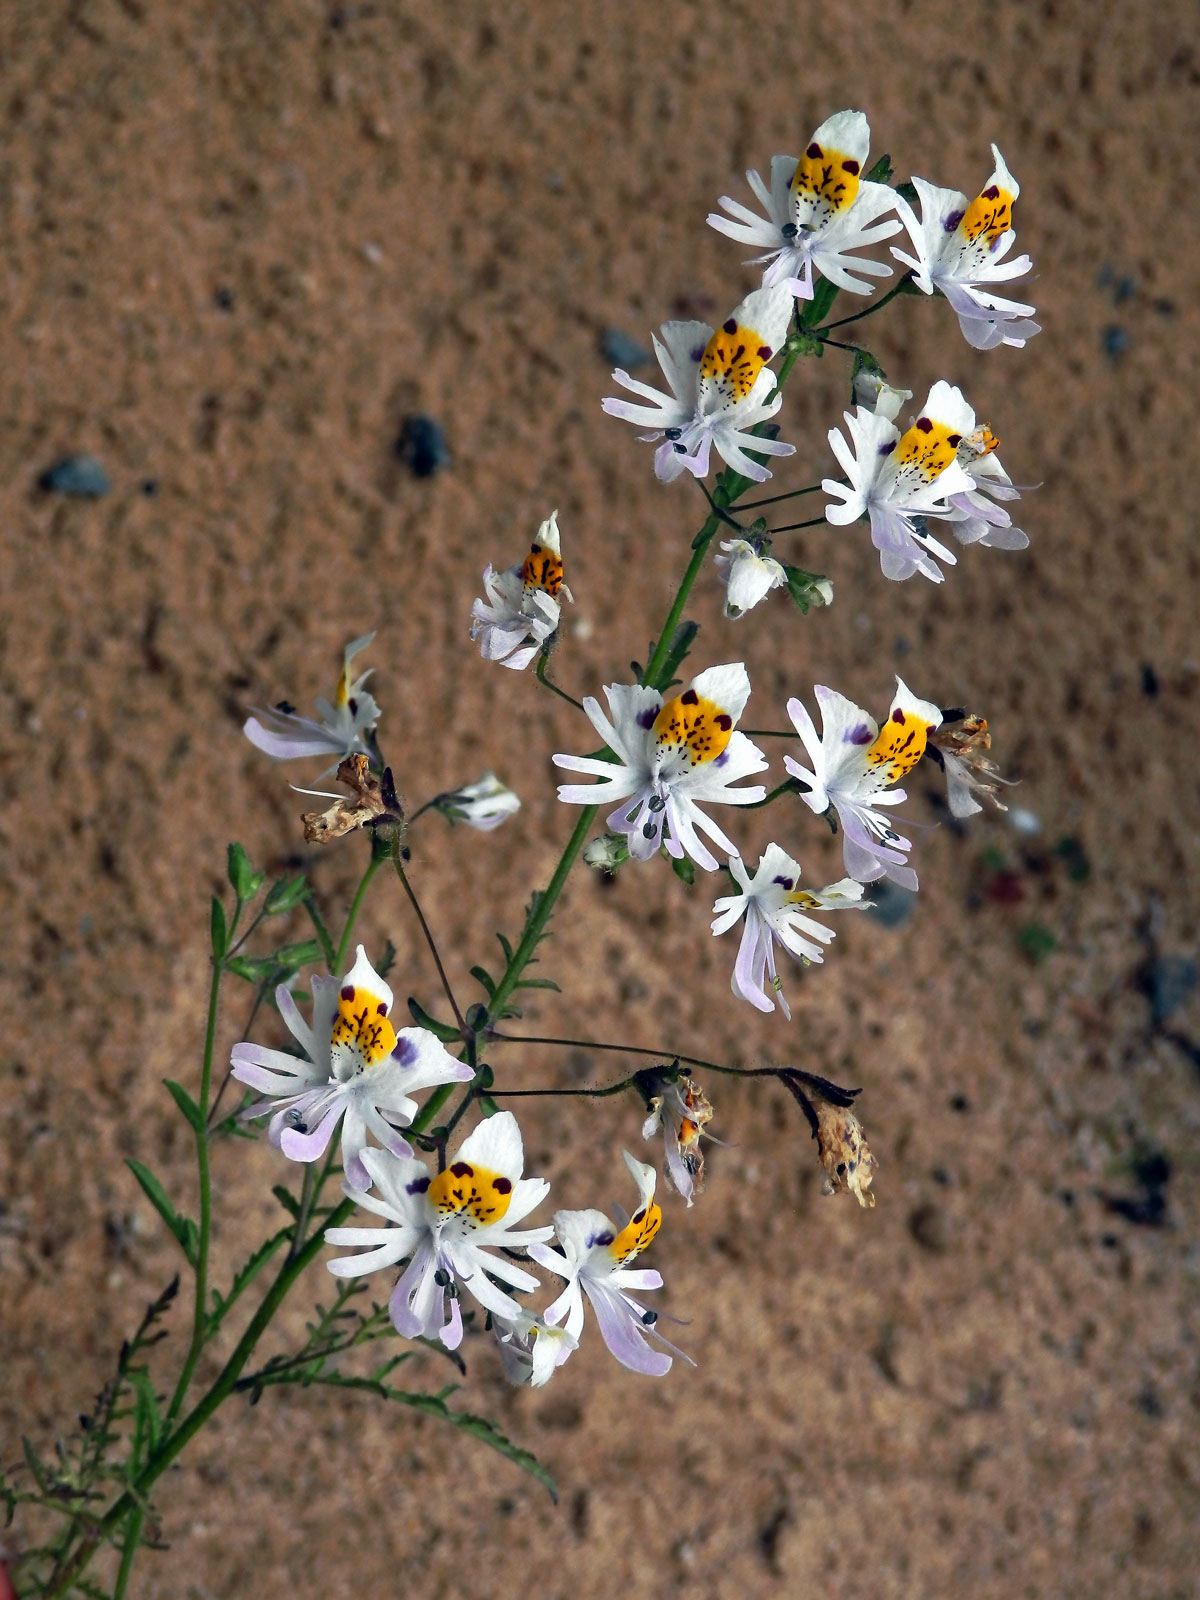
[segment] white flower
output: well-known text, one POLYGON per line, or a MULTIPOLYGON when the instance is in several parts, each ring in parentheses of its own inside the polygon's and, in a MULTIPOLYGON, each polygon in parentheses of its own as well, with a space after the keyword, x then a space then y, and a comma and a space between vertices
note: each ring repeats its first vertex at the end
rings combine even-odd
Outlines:
POLYGON ((957 450, 958 460, 972 479, 973 489, 950 496, 949 504, 963 514, 965 520, 951 522, 951 530, 959 541, 965 544, 978 543, 996 548, 1023 549, 1029 545, 1028 535, 1021 529, 1013 527, 1010 513, 992 502, 996 500, 1017 500, 1021 495, 995 454, 999 442, 986 425, 981 425, 963 439, 957 450))
POLYGON ((720 551, 714 558, 726 590, 724 616, 735 621, 759 603, 772 589, 787 586, 787 576, 782 565, 772 557, 761 555, 755 545, 744 539, 734 539, 721 542, 720 551))
POLYGON ((524 561, 498 574, 490 564, 482 575, 487 598, 473 601, 471 639, 479 639, 482 657, 518 671, 527 667, 560 624, 561 596, 569 600, 573 598, 563 583, 560 534, 556 510, 540 526, 537 535, 524 561))
POLYGON ((543 1318, 521 1310, 514 1320, 493 1313, 493 1329, 496 1335, 503 1371, 509 1383, 542 1387, 578 1346, 578 1341, 564 1329, 548 1325, 543 1318))
POLYGON ((745 925, 731 983, 733 992, 765 1013, 771 1011, 775 1002, 790 1020, 791 1013, 777 973, 774 949, 776 943, 807 964, 823 962, 822 946, 831 942, 835 934, 805 912, 864 908, 862 883, 848 878, 814 893, 797 888, 801 868, 773 842, 760 858, 758 869, 752 878, 739 857, 731 859, 728 866, 741 892, 715 901, 712 934, 723 935, 744 916, 745 925), (775 1000, 767 991, 767 977, 775 1000))
POLYGON ((325 1242, 335 1246, 364 1247, 364 1254, 338 1257, 326 1263, 336 1277, 352 1277, 391 1267, 411 1256, 390 1297, 389 1312, 395 1328, 405 1337, 439 1338, 448 1349, 456 1349, 464 1336, 458 1287, 465 1288, 484 1309, 517 1323, 522 1307, 492 1279, 524 1292, 538 1288, 537 1278, 499 1252, 528 1246, 551 1236, 550 1226, 514 1231, 513 1224, 522 1221, 545 1197, 551 1185, 544 1179, 523 1179, 523 1146, 516 1118, 505 1111, 486 1119, 468 1136, 445 1171, 433 1176, 420 1161, 371 1149, 362 1156, 378 1194, 352 1195, 359 1205, 397 1225, 391 1228, 327 1228, 325 1242))
POLYGON ((718 863, 696 833, 699 828, 730 855, 737 852, 719 828, 700 808, 699 802, 749 805, 766 797, 763 785, 733 790, 732 784, 767 767, 767 761, 750 739, 734 730, 751 688, 743 663, 711 667, 697 676, 688 688, 665 704, 659 691, 643 686, 609 685, 605 689, 613 721, 606 717, 595 698, 587 697, 582 704, 590 721, 618 762, 557 754, 552 759, 559 768, 597 776, 597 785, 560 785, 558 796, 564 803, 588 805, 622 802, 607 818, 607 827, 627 837, 630 856, 647 861, 663 846, 677 860, 687 855, 705 870, 716 870, 718 863))
POLYGON ((881 732, 872 717, 841 694, 819 684, 814 690, 823 716, 820 739, 806 707, 793 697, 786 708, 814 766, 811 771, 788 756, 784 763, 789 773, 810 786, 803 799, 818 815, 833 805, 843 828, 845 866, 851 878, 866 884, 886 875, 903 888, 915 891, 919 885, 916 872, 905 863, 912 842, 898 834, 877 807, 901 804, 907 798, 905 790, 891 788, 913 767, 925 751, 928 733, 939 726, 942 714, 936 706, 916 698, 900 678, 885 727, 881 732))
POLYGON ((337 1124, 344 1118, 340 1150, 347 1179, 354 1188, 367 1189, 369 1180, 362 1160, 368 1132, 394 1155, 409 1155, 411 1147, 396 1130, 409 1124, 418 1108, 411 1094, 440 1084, 469 1081, 473 1070, 450 1056, 438 1039, 425 1028, 409 1027, 396 1031, 390 1019, 393 997, 391 987, 374 971, 361 944, 354 965, 343 978, 317 977, 312 980, 313 1020, 310 1029, 285 985, 276 989, 276 1003, 283 1020, 305 1054, 302 1058, 245 1041, 232 1047, 232 1077, 269 1096, 241 1113, 247 1119, 271 1113, 269 1140, 292 1160, 310 1162, 323 1157, 337 1124))
POLYGON ((767 262, 762 286, 783 285, 794 297, 813 298, 815 270, 839 288, 866 295, 872 291, 871 279, 891 276, 890 266, 851 254, 900 232, 902 223, 894 217, 878 220, 896 207, 897 194, 889 187, 860 178, 869 152, 870 130, 865 114, 848 109, 831 116, 816 131, 800 160, 781 154, 772 159, 770 189, 755 170, 746 173, 747 181, 766 214, 765 218, 726 195, 718 202, 729 218, 712 212, 706 220, 712 227, 740 243, 763 251, 751 263, 767 262))
POLYGON ((289 710, 274 708, 259 711, 267 726, 251 715, 242 730, 253 745, 277 761, 314 756, 332 756, 332 761, 320 777, 333 772, 344 758, 353 754, 373 755, 372 737, 380 714, 378 704, 363 688, 373 669, 351 680, 351 660, 371 643, 375 635, 372 631, 345 646, 342 669, 333 704, 319 697, 315 702, 317 719, 304 717, 289 710))
MULTIPOLYGON (((592 1305, 603 1339, 614 1357, 628 1369, 654 1376, 663 1376, 672 1366, 672 1357, 647 1345, 646 1334, 653 1329, 658 1317, 635 1300, 628 1290, 646 1291, 663 1286, 659 1272, 628 1266, 653 1239, 661 1223, 661 1210, 654 1200, 655 1170, 623 1151, 624 1159, 639 1190, 639 1207, 628 1222, 615 1223, 598 1210, 560 1211, 554 1215, 554 1231, 562 1247, 562 1254, 542 1245, 531 1246, 530 1255, 542 1266, 567 1280, 565 1289, 543 1315, 551 1326, 562 1322, 566 1332, 578 1341, 584 1322, 584 1295, 592 1305)), ((674 1350, 655 1330, 654 1336, 674 1350)))
POLYGON ((889 415, 890 403, 873 413, 860 406, 844 415, 851 441, 849 445, 839 429, 830 429, 829 443, 850 484, 824 479, 821 487, 842 503, 825 505, 825 518, 835 526, 847 525, 863 515, 869 516, 872 542, 880 552, 882 572, 891 579, 905 580, 917 572, 938 583, 944 576, 934 556, 953 566, 957 557, 928 532, 924 519, 931 516, 961 521, 966 514, 949 503, 952 496, 971 492, 976 484, 957 457, 960 444, 975 428, 974 413, 957 388, 943 381, 933 386, 922 414, 902 436, 889 415))
POLYGON ((700 479, 708 475, 712 447, 731 468, 758 483, 772 474, 745 452, 777 456, 794 454, 794 445, 752 434, 751 429, 775 415, 783 402, 775 375, 766 365, 786 339, 793 303, 790 293, 782 286, 750 293, 718 331, 699 321, 666 323, 654 340, 655 353, 672 392, 668 395, 618 369, 613 381, 650 404, 636 404, 613 397, 602 401, 603 411, 653 431, 639 437, 650 443, 666 436, 655 456, 655 473, 662 481, 672 481, 686 469, 700 479))
POLYGON ((459 789, 440 795, 435 802, 437 808, 450 820, 464 823, 480 831, 491 831, 520 809, 521 802, 516 794, 496 778, 494 772, 489 771, 480 779, 459 789))
POLYGON ((1035 307, 998 296, 991 286, 1026 276, 1033 266, 1028 254, 1005 261, 1016 237, 1012 227, 1012 206, 1020 191, 995 144, 991 145, 995 168, 984 191, 969 204, 964 193, 936 186, 917 176, 912 180, 922 206, 920 223, 905 200, 897 195, 897 207, 916 253, 913 257, 892 246, 892 254, 914 272, 914 282, 928 295, 939 289, 958 316, 963 335, 975 349, 990 349, 1002 343, 1020 347, 1041 330, 1030 318, 1035 307))
POLYGON ((664 1137, 668 1179, 691 1208, 694 1194, 702 1187, 704 1159, 700 1138, 706 1135, 706 1126, 713 1116, 713 1107, 693 1078, 684 1076, 675 1081, 663 1084, 661 1091, 650 1100, 650 1108, 642 1129, 642 1139, 651 1139, 661 1130, 664 1137))

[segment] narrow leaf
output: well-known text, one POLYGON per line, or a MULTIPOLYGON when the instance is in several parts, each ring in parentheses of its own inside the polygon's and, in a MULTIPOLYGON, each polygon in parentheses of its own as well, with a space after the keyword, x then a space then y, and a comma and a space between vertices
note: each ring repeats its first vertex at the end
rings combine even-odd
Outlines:
POLYGON ((443 1043, 461 1042, 461 1032, 457 1026, 441 1022, 426 1011, 413 997, 409 997, 407 1002, 410 1013, 415 1023, 431 1032, 443 1043))
POLYGON ((689 858, 672 858, 671 863, 674 874, 689 886, 694 883, 695 875, 694 865, 689 858))
POLYGON ((281 1205, 294 1219, 298 1219, 300 1212, 299 1203, 295 1196, 282 1185, 274 1185, 271 1192, 281 1205))
POLYGON ((230 843, 227 848, 227 867, 229 880, 238 898, 244 902, 252 899, 261 887, 264 877, 263 873, 254 871, 247 855, 240 843, 230 843))
POLYGON ((485 968, 479 965, 470 967, 470 973, 483 988, 490 998, 495 992, 495 982, 485 968))
POLYGON ((204 1119, 198 1105, 181 1085, 173 1080, 165 1079, 164 1084, 185 1119, 197 1134, 204 1134, 204 1119))
POLYGON ((562 992, 559 986, 553 981, 548 979, 535 977, 519 980, 515 987, 529 989, 545 989, 558 993, 562 992))
POLYGON ((158 1178, 140 1162, 129 1158, 127 1164, 149 1200, 183 1250, 190 1264, 194 1267, 196 1263, 195 1226, 177 1212, 158 1178))
POLYGON ((224 958, 228 945, 228 934, 226 916, 223 905, 218 897, 213 896, 211 905, 210 922, 211 942, 214 959, 220 961, 224 958))
POLYGON ((153 1385, 148 1372, 143 1368, 129 1370, 126 1377, 135 1394, 136 1418, 137 1426, 145 1444, 144 1450, 136 1453, 141 1460, 154 1451, 162 1435, 162 1419, 153 1385))
POLYGON ((281 915, 291 910, 303 900, 307 891, 307 880, 305 874, 301 873, 293 877, 278 881, 269 892, 265 904, 265 910, 268 915, 281 915))

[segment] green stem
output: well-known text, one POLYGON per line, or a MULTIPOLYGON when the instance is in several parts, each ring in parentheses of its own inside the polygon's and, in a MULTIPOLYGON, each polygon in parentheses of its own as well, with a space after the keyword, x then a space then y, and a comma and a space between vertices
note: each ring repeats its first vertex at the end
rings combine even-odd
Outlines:
POLYGON ((199 1186, 199 1213, 192 1336, 187 1354, 168 1409, 166 1420, 168 1427, 178 1413, 192 1379, 206 1337, 208 1271, 211 1228, 211 1187, 207 1120, 221 983, 224 973, 224 960, 214 960, 210 990, 198 1107, 199 1115, 195 1138, 199 1186))
MULTIPOLYGON (((677 1062, 725 1075, 744 1077, 776 1077, 790 1069, 765 1068, 759 1069, 731 1067, 667 1049, 656 1049, 616 1043, 572 1038, 546 1037, 493 1033, 489 1036, 498 1042, 543 1046, 567 1047, 653 1057, 665 1063, 677 1062)), ((578 1094, 596 1096, 614 1094, 634 1082, 631 1078, 604 1089, 577 1089, 488 1091, 497 1098, 513 1095, 578 1094)))
MULTIPOLYGON (((122 1494, 70 1559, 53 1574, 42 1600, 58 1600, 69 1592, 98 1549, 133 1512, 140 1509, 155 1482, 205 1424, 231 1392, 264 1331, 270 1323, 293 1285, 323 1247, 323 1231, 308 1241, 297 1256, 286 1261, 228 1361, 207 1393, 153 1454, 128 1491, 122 1494)), ((346 1198, 328 1218, 325 1227, 341 1226, 354 1213, 354 1202, 346 1198)))
MULTIPOLYGON (((521 939, 486 1006, 489 1018, 498 1018, 532 956, 576 858, 600 809, 592 804, 583 808, 578 821, 564 849, 549 885, 538 901, 536 908, 528 919, 521 939)), ((682 607, 678 606, 673 613, 675 620, 682 607)))
POLYGON ((822 484, 818 483, 810 486, 765 498, 748 504, 738 504, 738 510, 743 513, 755 510, 778 502, 816 492, 822 488, 822 484))
POLYGON ((824 516, 768 530, 772 536, 781 533, 800 530, 806 528, 823 525, 826 520, 824 516))
POLYGON ((566 701, 579 710, 583 710, 582 702, 572 696, 550 680, 546 675, 548 656, 543 652, 539 654, 535 671, 538 681, 555 694, 566 701))
POLYGON ((788 778, 769 793, 760 801, 747 804, 743 809, 747 810, 763 808, 785 793, 798 793, 796 779, 788 778))
POLYGON ((336 973, 338 969, 337 958, 331 935, 316 904, 314 896, 310 893, 305 896, 302 903, 313 924, 323 951, 328 969, 332 973, 336 973))
POLYGON ((120 1567, 113 1592, 113 1600, 124 1600, 127 1590, 134 1559, 140 1546, 140 1536, 145 1518, 145 1509, 139 1505, 132 1514, 127 1525, 120 1567))
POLYGON ((905 292, 912 277, 911 271, 906 271, 892 289, 862 310, 814 331, 819 338, 835 329, 863 319, 874 314, 897 296, 905 292))
POLYGON ((720 526, 720 519, 714 514, 709 516, 696 538, 692 558, 686 570, 651 657, 643 674, 643 684, 652 688, 662 688, 657 680, 669 655, 671 643, 694 584, 703 566, 708 549, 720 526))
POLYGON ((451 987, 437 947, 421 907, 405 873, 401 858, 398 834, 392 842, 390 854, 396 872, 418 921, 434 961, 443 989, 460 1029, 465 1030, 466 1024, 451 987))
POLYGON ((339 945, 337 949, 331 971, 334 976, 341 975, 354 926, 372 879, 382 863, 390 855, 390 842, 382 846, 378 835, 372 835, 372 856, 359 883, 349 910, 339 945))

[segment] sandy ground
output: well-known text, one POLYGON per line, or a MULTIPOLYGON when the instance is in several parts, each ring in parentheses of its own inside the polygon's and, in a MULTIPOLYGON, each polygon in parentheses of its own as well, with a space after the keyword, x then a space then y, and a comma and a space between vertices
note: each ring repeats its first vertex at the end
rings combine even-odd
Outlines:
MULTIPOLYGON (((554 670, 574 694, 623 677, 662 617, 704 506, 693 485, 658 486, 631 428, 602 417, 604 327, 642 340, 666 316, 728 308, 755 281, 704 214, 838 107, 862 104, 897 168, 972 190, 998 141, 1021 180, 1020 243, 1035 253, 1041 336, 1026 349, 971 353, 944 305, 904 298, 863 330, 898 383, 962 382, 1022 484, 1029 552, 967 551, 944 585, 886 583, 861 528, 788 535, 791 558, 833 576, 837 604, 804 620, 778 595, 741 625, 723 623, 711 573, 697 592, 698 666, 745 655, 758 727, 818 680, 882 709, 897 669, 925 696, 983 711, 1037 834, 1021 835, 995 814, 920 837, 921 897, 901 927, 845 918, 827 968, 793 980, 794 1021, 758 1016, 728 993, 731 945, 708 938, 709 883, 690 893, 661 866, 572 882, 542 968, 567 991, 528 1007, 530 1030, 661 1045, 747 1066, 788 1060, 855 1084, 880 1167, 875 1211, 821 1196, 806 1129, 776 1089, 706 1084, 719 1106, 707 1193, 691 1213, 672 1200, 654 1255, 697 1368, 649 1382, 618 1370, 595 1337, 542 1394, 507 1390, 484 1340, 468 1341, 467 1400, 545 1458, 562 1486, 559 1509, 507 1462, 429 1422, 340 1396, 285 1391, 226 1409, 158 1496, 167 1553, 146 1555, 132 1591, 151 1598, 379 1593, 570 1596, 1170 1597, 1197 1594, 1197 996, 1155 1021, 1146 978, 1196 953, 1196 518, 1186 486, 1197 370, 1196 51, 1190 6, 909 3, 860 9, 741 4, 201 4, 82 0, 0 14, 0 431, 6 1043, 0 1057, 0 1451, 13 1460, 23 1432, 47 1446, 101 1384, 122 1336, 177 1264, 122 1161, 149 1161, 183 1199, 193 1182, 184 1133, 159 1080, 196 1075, 207 981, 206 908, 230 837, 276 869, 302 859, 295 795, 238 731, 248 705, 329 692, 342 642, 372 627, 383 742, 410 803, 492 766, 521 790, 525 810, 499 834, 414 830, 414 875, 458 987, 550 871, 570 822, 554 799, 549 753, 594 746, 578 715, 529 680, 481 663, 465 632, 484 563, 516 560, 541 516, 559 506, 574 609, 554 670), (419 410, 445 425, 452 466, 419 482, 394 453, 402 417, 419 410), (111 490, 90 501, 39 490, 40 473, 78 450, 103 461, 111 490)), ((642 1149, 632 1102, 551 1102, 523 1115, 530 1168, 574 1206, 622 1199, 621 1145, 642 1149)), ((274 1221, 275 1153, 239 1141, 216 1155, 218 1257, 227 1263, 274 1221)), ((846 402, 846 359, 833 352, 796 370, 781 420, 799 449, 782 487, 829 471, 825 434, 846 402)), ((396 988, 435 1003, 436 980, 395 885, 382 885, 362 923, 372 948, 397 943, 396 988)), ((789 845, 816 883, 837 875, 835 845, 802 809, 759 814, 738 838, 789 845)), ((541 1049, 496 1059, 511 1085, 605 1080, 622 1058, 541 1049)), ((363 859, 351 844, 311 862, 321 890, 343 905, 363 859)), ((935 774, 917 776, 912 813, 937 819, 935 774)), ((221 1050, 239 1035, 241 996, 221 1022, 221 1050)), ((322 1282, 282 1319, 294 1338, 322 1282)))

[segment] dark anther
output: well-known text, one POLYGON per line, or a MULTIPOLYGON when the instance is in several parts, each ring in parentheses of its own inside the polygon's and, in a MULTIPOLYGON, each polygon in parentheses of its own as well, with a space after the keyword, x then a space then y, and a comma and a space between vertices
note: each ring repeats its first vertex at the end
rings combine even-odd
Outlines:
POLYGON ((656 813, 664 809, 666 805, 665 799, 661 796, 656 794, 650 797, 648 803, 648 807, 652 812, 656 813))
POLYGON ((450 1274, 444 1269, 439 1268, 435 1273, 435 1282, 437 1286, 443 1289, 447 1288, 451 1282, 450 1274))
POLYGON ((678 428, 667 428, 665 431, 665 438, 670 441, 675 441, 681 439, 682 430, 678 428))
POLYGON ((653 822, 647 822, 644 826, 642 831, 645 838, 652 839, 655 837, 658 830, 653 822))
POLYGON ((798 233, 798 228, 796 224, 790 222, 783 225, 781 229, 782 236, 786 239, 794 239, 798 233))
POLYGON ((683 443, 676 442, 673 446, 674 452, 682 455, 686 455, 686 447, 681 444, 683 443))
POLYGON ((644 1325, 648 1327, 653 1327, 656 1323, 658 1319, 658 1314, 652 1310, 647 1310, 642 1313, 641 1319, 644 1325))

